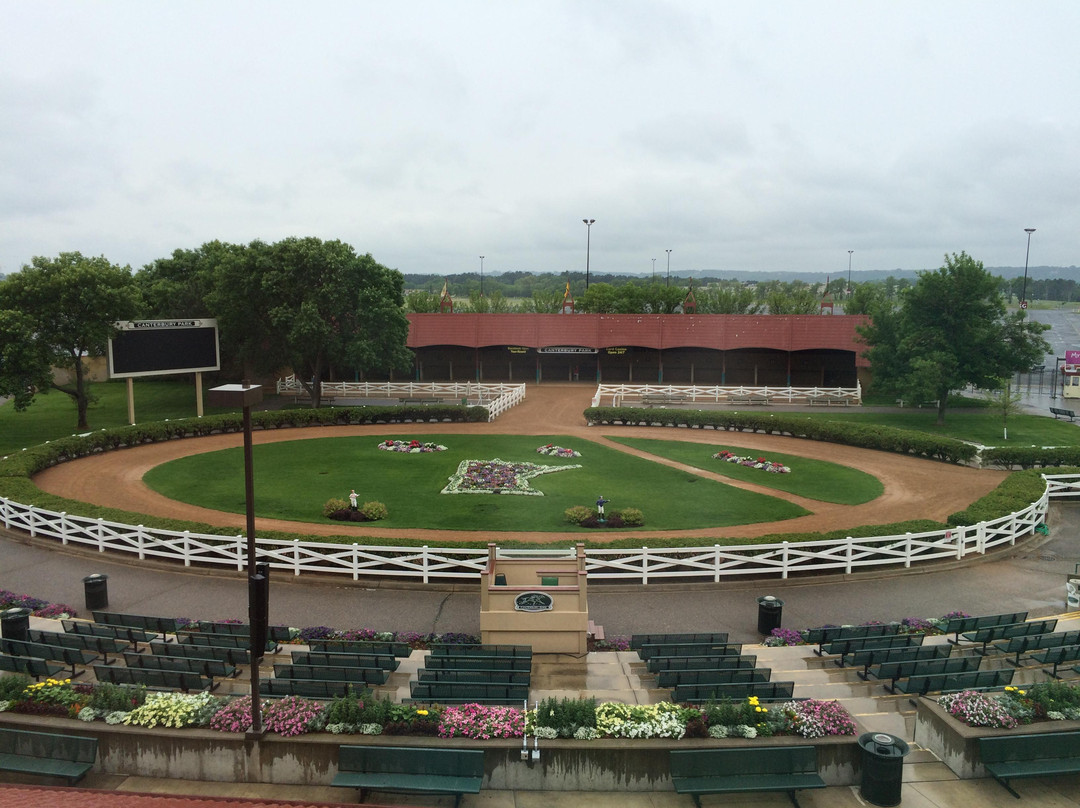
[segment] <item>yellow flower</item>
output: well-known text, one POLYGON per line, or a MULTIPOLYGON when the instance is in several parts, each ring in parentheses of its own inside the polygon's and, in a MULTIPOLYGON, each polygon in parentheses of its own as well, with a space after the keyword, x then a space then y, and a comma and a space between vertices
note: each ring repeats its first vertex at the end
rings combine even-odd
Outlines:
POLYGON ((427 716, 429 713, 429 711, 425 709, 421 709, 417 710, 417 715, 423 716, 427 716))

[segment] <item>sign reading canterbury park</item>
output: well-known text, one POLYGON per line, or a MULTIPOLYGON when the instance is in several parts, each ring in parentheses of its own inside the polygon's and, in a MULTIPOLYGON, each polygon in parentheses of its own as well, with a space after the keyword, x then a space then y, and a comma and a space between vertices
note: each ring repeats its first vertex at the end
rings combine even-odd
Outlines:
POLYGON ((550 595, 544 592, 534 591, 521 593, 514 598, 514 606, 516 611, 535 612, 548 611, 553 609, 553 600, 550 595))
POLYGON ((579 346, 548 346, 538 348, 536 352, 547 354, 596 354, 599 349, 579 346))
POLYGON ((124 378, 220 370, 220 362, 217 323, 216 319, 188 318, 186 319, 127 321, 115 323, 120 333, 110 340, 108 346, 108 362, 110 378, 124 378))

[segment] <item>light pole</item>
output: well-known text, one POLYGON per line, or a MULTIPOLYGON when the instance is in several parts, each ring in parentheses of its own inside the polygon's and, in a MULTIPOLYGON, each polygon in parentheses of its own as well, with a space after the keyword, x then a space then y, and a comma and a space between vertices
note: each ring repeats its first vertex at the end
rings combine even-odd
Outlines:
POLYGON ((251 737, 261 737, 263 730, 261 714, 259 686, 259 664, 265 655, 268 618, 268 575, 261 573, 256 561, 251 412, 251 407, 261 402, 263 397, 261 385, 251 385, 246 380, 240 384, 227 384, 208 390, 208 402, 211 406, 242 407, 247 540, 246 545, 250 646, 251 737))
POLYGON ((480 294, 482 298, 484 296, 483 287, 483 264, 484 256, 480 254, 480 294))
POLYGON ((669 286, 670 284, 670 255, 673 249, 666 249, 667 257, 667 270, 666 285, 669 286))
POLYGON ((653 281, 655 284, 655 264, 657 259, 656 258, 652 258, 652 273, 653 281))
POLYGON ((1035 232, 1035 228, 1025 228, 1025 232, 1027 233, 1027 248, 1025 258, 1025 266, 1022 292, 1020 306, 1021 304, 1021 309, 1026 310, 1027 306, 1026 293, 1026 288, 1028 272, 1028 262, 1030 251, 1030 246, 1031 234, 1035 232))
POLYGON ((583 218, 583 222, 587 228, 587 256, 586 279, 586 292, 589 287, 589 274, 591 239, 591 226, 595 221, 595 219, 583 218))
POLYGON ((851 267, 853 250, 848 250, 849 256, 849 263, 848 280, 846 292, 846 295, 850 295, 852 291, 851 282, 851 267))

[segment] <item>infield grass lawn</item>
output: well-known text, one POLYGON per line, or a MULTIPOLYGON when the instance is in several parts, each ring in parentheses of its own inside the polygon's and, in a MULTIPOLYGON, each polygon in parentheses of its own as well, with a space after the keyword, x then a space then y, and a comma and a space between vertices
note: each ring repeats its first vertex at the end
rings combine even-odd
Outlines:
MULTIPOLYGON (((642 530, 692 529, 784 520, 806 514, 806 510, 783 500, 731 487, 593 443, 563 436, 459 435, 422 435, 419 439, 447 445, 447 452, 408 454, 378 450, 378 443, 387 437, 412 438, 405 429, 400 435, 343 437, 293 441, 254 446, 255 513, 261 517, 345 525, 322 517, 323 504, 330 498, 345 499, 354 487, 361 501, 380 501, 388 507, 389 517, 371 526, 489 531, 597 532, 564 522, 564 511, 575 504, 593 507, 600 494, 610 501, 608 511, 630 507, 641 509, 646 520, 642 530), (529 482, 545 496, 440 493, 462 460, 495 460, 557 466, 580 464, 581 468, 540 475, 529 482), (539 455, 535 449, 549 443, 581 451, 581 458, 558 458, 539 455)), ((151 488, 173 499, 238 514, 245 512, 242 450, 237 448, 176 459, 153 469, 143 478, 151 488)))
MULTIPOLYGON (((818 501, 849 505, 856 505, 871 501, 883 493, 883 485, 876 477, 856 469, 821 460, 777 453, 757 451, 743 447, 651 439, 629 438, 608 435, 604 436, 618 443, 731 478, 787 492, 818 501), (764 457, 769 461, 778 462, 792 469, 791 473, 778 474, 711 458, 723 448, 739 456, 764 457)), ((822 449, 827 452, 827 444, 822 449)))

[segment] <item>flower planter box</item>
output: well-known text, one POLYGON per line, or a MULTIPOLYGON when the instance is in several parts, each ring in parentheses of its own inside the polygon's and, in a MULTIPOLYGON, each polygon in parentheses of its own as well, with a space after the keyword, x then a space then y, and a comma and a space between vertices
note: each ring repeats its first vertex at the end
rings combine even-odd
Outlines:
POLYGON ((915 727, 914 742, 936 754, 960 779, 984 778, 988 776, 979 757, 977 738, 988 737, 1074 731, 1080 730, 1080 721, 1044 721, 1009 729, 997 729, 968 726, 954 718, 932 698, 922 697, 919 701, 915 727))
POLYGON ((107 725, 103 722, 5 713, 0 713, 0 726, 83 735, 98 738, 99 750, 94 771, 101 773, 222 782, 247 782, 315 785, 329 785, 336 770, 339 745, 388 745, 414 747, 455 747, 486 750, 484 788, 506 790, 631 792, 673 791, 667 753, 671 749, 780 746, 809 743, 818 747, 819 772, 828 786, 857 784, 860 758, 856 736, 837 736, 815 739, 784 736, 751 739, 665 739, 541 740, 539 761, 521 761, 521 739, 507 739, 486 741, 415 736, 309 734, 288 738, 269 733, 257 741, 246 740, 244 734, 190 728, 181 730, 107 725))

